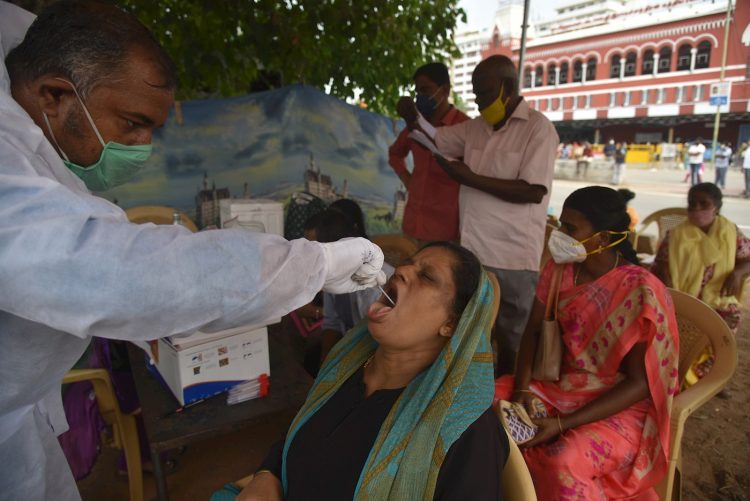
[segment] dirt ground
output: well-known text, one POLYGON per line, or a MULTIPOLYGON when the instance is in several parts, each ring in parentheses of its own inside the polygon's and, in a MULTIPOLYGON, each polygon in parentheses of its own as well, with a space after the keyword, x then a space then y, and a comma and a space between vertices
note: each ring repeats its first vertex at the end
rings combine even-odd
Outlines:
POLYGON ((683 458, 683 499, 690 500, 718 499, 725 500, 750 500, 750 410, 748 406, 750 399, 750 366, 747 359, 750 354, 750 287, 746 287, 743 297, 743 317, 736 340, 738 348, 738 366, 733 378, 727 386, 731 398, 715 397, 691 415, 687 422, 682 444, 683 458))

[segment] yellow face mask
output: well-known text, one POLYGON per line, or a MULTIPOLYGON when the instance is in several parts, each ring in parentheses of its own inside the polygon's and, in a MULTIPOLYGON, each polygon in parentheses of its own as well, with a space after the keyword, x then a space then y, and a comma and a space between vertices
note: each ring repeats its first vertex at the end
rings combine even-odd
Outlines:
POLYGON ((504 93, 504 87, 501 87, 500 93, 496 100, 482 110, 480 110, 480 114, 485 121, 491 126, 493 126, 505 119, 506 115, 506 107, 510 97, 503 99, 504 93))

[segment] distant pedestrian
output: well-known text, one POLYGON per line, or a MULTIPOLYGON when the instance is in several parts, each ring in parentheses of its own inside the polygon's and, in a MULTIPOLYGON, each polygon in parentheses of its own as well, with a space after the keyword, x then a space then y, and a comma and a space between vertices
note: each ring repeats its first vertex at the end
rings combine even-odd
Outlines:
POLYGON ((750 147, 745 149, 743 157, 743 167, 745 182, 745 189, 743 193, 744 197, 746 198, 750 197, 750 147))
POLYGON ((624 176, 625 166, 625 160, 627 152, 627 144, 623 142, 615 144, 613 174, 612 183, 615 185, 619 185, 622 180, 624 176))
POLYGON ((614 139, 610 138, 608 142, 604 147, 603 151, 606 158, 610 164, 614 165, 615 157, 614 159, 616 146, 614 139))
POLYGON ((700 137, 688 148, 688 154, 690 167, 691 185, 692 186, 702 182, 700 173, 703 162, 704 154, 706 149, 700 137))
POLYGON ((582 149, 579 156, 577 156, 576 171, 576 175, 580 175, 581 169, 583 167, 583 174, 584 178, 587 174, 587 171, 593 157, 593 151, 589 142, 585 141, 582 146, 582 149))
POLYGON ((736 156, 736 162, 737 168, 742 169, 743 163, 744 155, 746 151, 750 145, 750 141, 746 141, 740 143, 736 156))
POLYGON ((732 150, 729 143, 725 143, 719 145, 716 151, 715 162, 715 168, 716 172, 715 177, 715 184, 723 190, 726 188, 726 174, 729 167, 732 154, 732 150))

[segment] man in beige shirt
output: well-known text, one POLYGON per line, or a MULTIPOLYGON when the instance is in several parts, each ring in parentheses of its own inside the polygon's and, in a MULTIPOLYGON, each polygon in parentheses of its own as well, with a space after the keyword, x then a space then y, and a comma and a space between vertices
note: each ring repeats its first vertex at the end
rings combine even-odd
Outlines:
POLYGON ((511 60, 503 56, 492 56, 479 63, 472 76, 473 88, 481 117, 455 125, 438 128, 433 139, 444 158, 438 157, 439 164, 461 185, 459 199, 460 243, 475 253, 486 267, 497 275, 502 290, 500 311, 493 336, 499 348, 499 373, 512 373, 521 338, 533 303, 544 239, 546 216, 557 148, 559 141, 555 128, 544 115, 532 109, 519 94, 518 74, 511 60), (463 161, 446 159, 463 157, 463 161))

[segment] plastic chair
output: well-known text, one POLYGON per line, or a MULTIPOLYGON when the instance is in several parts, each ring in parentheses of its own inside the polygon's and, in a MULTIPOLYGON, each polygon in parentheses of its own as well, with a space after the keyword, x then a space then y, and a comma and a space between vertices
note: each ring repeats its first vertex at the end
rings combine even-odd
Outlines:
MULTIPOLYGON (((536 501, 537 498, 532 478, 527 466, 524 458, 520 450, 511 437, 505 431, 509 444, 509 454, 505 465, 502 472, 502 481, 503 499, 513 501, 536 501)), ((490 318, 496 318, 498 313, 501 295, 501 291, 500 286, 495 275, 488 272, 488 277, 493 287, 494 295, 492 309, 494 313, 490 318)))
MULTIPOLYGON (((532 478, 529 471, 524 458, 520 450, 511 437, 505 431, 509 444, 509 454, 505 465, 502 472, 502 483, 503 499, 513 501, 536 501, 536 496, 532 478)), ((493 287, 494 294, 492 308, 493 314, 490 318, 496 318, 499 308, 501 293, 500 286, 495 275, 488 272, 488 277, 493 287)))
POLYGON ((173 216, 175 212, 179 212, 182 225, 194 232, 199 231, 194 222, 184 213, 173 208, 165 206, 149 205, 145 206, 138 206, 130 208, 125 211, 130 221, 137 224, 150 223, 165 225, 173 224, 173 216))
MULTIPOLYGON (((679 225, 687 219, 687 209, 683 207, 673 207, 659 210, 647 216, 641 223, 638 233, 639 237, 643 234, 643 232, 651 223, 657 223, 658 234, 656 246, 649 254, 655 254, 659 245, 666 235, 667 231, 679 225)), ((635 248, 638 248, 637 243, 635 248)))
POLYGON ((671 416, 669 461, 667 474, 656 489, 661 500, 681 499, 682 484, 681 471, 682 460, 681 441, 683 435, 685 422, 692 413, 721 391, 734 373, 737 365, 737 350, 734 337, 723 319, 710 307, 696 298, 680 291, 669 289, 673 300, 678 323, 680 344, 679 367, 679 377, 681 382, 694 360, 701 354, 706 346, 711 346, 716 361, 707 375, 673 399, 671 416))
POLYGON ((502 472, 502 481, 503 499, 510 501, 536 501, 537 498, 532 478, 521 452, 506 430, 510 447, 507 460, 502 472))
POLYGON ((386 262, 395 267, 399 266, 402 262, 416 253, 419 249, 417 245, 414 241, 403 235, 399 234, 384 234, 373 237, 372 241, 382 249, 385 257, 386 262))
POLYGON ((110 378, 106 370, 102 369, 72 369, 64 377, 62 383, 66 384, 84 381, 89 381, 93 385, 100 413, 106 423, 112 427, 112 444, 115 448, 124 450, 128 473, 130 497, 131 501, 140 501, 144 500, 141 454, 135 417, 121 412, 110 378))

